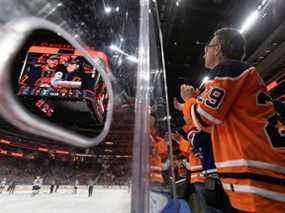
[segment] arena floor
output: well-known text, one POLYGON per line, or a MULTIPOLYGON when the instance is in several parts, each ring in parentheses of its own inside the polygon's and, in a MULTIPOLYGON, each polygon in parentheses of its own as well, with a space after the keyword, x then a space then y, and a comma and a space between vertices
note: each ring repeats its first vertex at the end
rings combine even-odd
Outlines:
POLYGON ((63 190, 56 193, 49 195, 47 190, 42 192, 38 195, 31 197, 31 191, 24 191, 22 190, 17 192, 17 188, 14 195, 9 195, 6 191, 2 194, 0 194, 0 212, 11 213, 29 213, 33 212, 40 213, 92 213, 90 212, 107 213, 115 212, 118 213, 126 213, 130 212, 130 194, 127 189, 97 189, 95 188, 93 192, 93 196, 89 198, 87 194, 87 189, 79 189, 78 194, 74 194, 69 190, 63 190))

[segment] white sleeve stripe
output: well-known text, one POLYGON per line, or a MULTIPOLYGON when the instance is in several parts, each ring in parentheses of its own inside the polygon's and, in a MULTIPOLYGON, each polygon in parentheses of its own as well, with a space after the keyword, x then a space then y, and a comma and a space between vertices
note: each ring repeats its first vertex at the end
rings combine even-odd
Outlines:
POLYGON ((249 185, 242 185, 234 184, 222 183, 224 189, 230 191, 239 192, 243 192, 255 194, 259 195, 266 198, 282 202, 285 202, 285 194, 279 192, 273 191, 266 189, 259 188, 255 186, 249 185))
POLYGON ((193 148, 194 145, 194 140, 196 135, 197 134, 193 133, 193 137, 191 139, 191 144, 193 148))
MULTIPOLYGON (((199 106, 197 108, 197 112, 208 120, 216 124, 220 124, 224 121, 222 121, 216 118, 204 110, 199 106)), ((192 111, 191 112, 192 114, 192 111)), ((194 122, 194 119, 193 120, 194 122)))
POLYGON ((201 165, 197 165, 199 166, 190 166, 190 170, 193 171, 202 170, 203 169, 201 165))
POLYGON ((194 109, 195 105, 196 104, 192 105, 191 110, 191 116, 194 124, 196 128, 200 131, 201 131, 203 127, 197 118, 195 112, 195 107, 194 109))
POLYGON ((261 161, 251 160, 241 159, 237 159, 239 160, 232 160, 220 162, 215 162, 216 167, 218 168, 237 167, 241 167, 243 166, 256 168, 261 169, 271 170, 271 171, 283 174, 285 174, 285 167, 278 165, 265 162, 261 161))
POLYGON ((187 138, 189 142, 190 140, 190 143, 193 147, 193 139, 195 136, 197 132, 198 134, 199 130, 192 130, 188 133, 187 138))

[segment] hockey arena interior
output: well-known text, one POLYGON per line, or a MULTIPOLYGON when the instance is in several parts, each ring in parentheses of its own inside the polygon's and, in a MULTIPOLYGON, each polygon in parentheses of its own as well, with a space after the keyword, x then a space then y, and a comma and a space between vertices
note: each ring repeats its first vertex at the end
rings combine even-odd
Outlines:
POLYGON ((250 213, 285 213, 285 0, 93 0, 0 0, 0 203, 0 213, 88 213, 92 212, 105 213, 250 213))

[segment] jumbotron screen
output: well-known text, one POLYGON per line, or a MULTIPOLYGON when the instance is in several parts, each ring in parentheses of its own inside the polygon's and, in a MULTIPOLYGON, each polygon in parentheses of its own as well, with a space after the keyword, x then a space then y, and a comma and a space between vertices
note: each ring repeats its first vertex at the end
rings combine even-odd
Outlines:
MULTIPOLYGON (((35 100, 35 107, 37 108, 47 116, 50 117, 54 114, 55 110, 54 101, 86 101, 87 105, 90 110, 101 123, 104 119, 108 101, 108 96, 106 86, 102 77, 96 69, 82 56, 81 52, 71 48, 61 47, 39 46, 31 46, 28 51, 25 58, 18 81, 19 88, 17 94, 19 97, 31 98, 35 100)), ((99 66, 103 67, 104 71, 109 72, 109 66, 107 56, 102 52, 91 50, 90 49, 89 54, 99 66)))
MULTIPOLYGON (((28 52, 18 81, 19 87, 18 96, 30 96, 51 98, 68 99, 74 100, 75 99, 82 99, 93 94, 94 95, 103 92, 104 83, 101 76, 98 72, 82 55, 79 51, 72 49, 50 47, 32 46, 28 52)), ((107 68, 107 58, 102 52, 90 51, 92 56, 96 58, 96 62, 102 64, 106 70, 107 68)))

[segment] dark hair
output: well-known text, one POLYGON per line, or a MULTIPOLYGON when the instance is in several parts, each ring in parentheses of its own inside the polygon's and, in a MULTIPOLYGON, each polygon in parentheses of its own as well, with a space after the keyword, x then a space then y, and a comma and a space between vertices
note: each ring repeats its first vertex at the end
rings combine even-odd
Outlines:
POLYGON ((79 68, 77 69, 82 70, 83 70, 84 64, 84 58, 81 56, 77 56, 77 57, 73 59, 68 63, 75 64, 79 65, 79 68))
POLYGON ((52 55, 47 59, 52 60, 58 60, 59 59, 59 55, 55 54, 56 55, 52 55))
POLYGON ((218 30, 213 35, 217 37, 217 38, 221 46, 222 53, 223 57, 230 59, 242 60, 245 56, 246 52, 246 41, 242 34, 237 30, 232 28, 223 28, 218 30))

